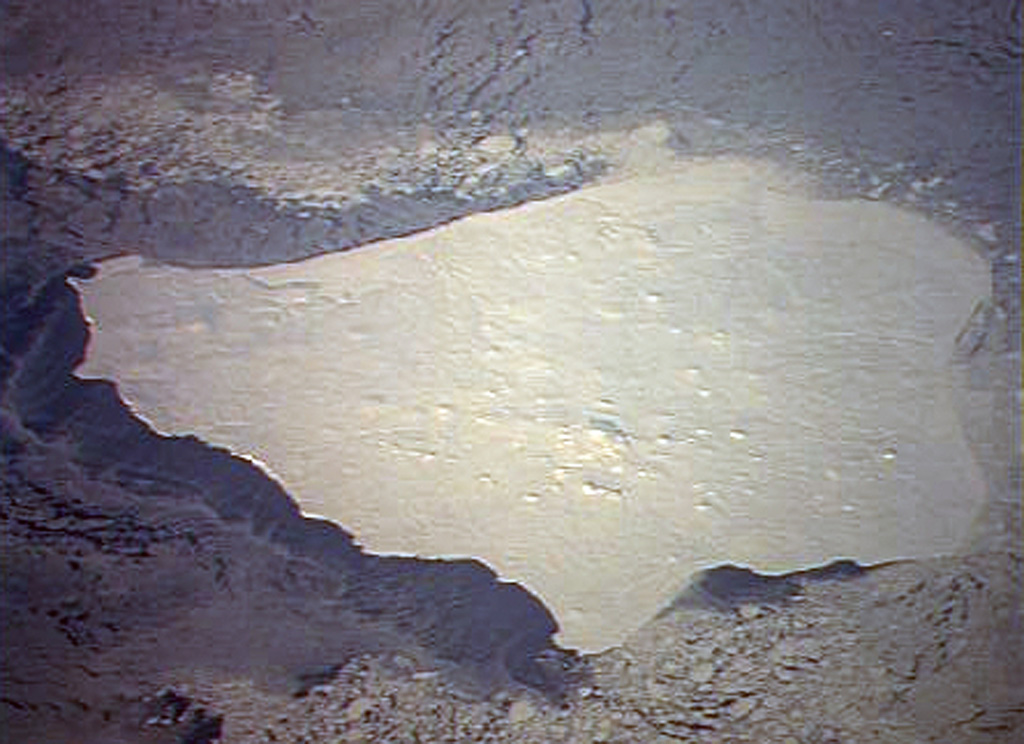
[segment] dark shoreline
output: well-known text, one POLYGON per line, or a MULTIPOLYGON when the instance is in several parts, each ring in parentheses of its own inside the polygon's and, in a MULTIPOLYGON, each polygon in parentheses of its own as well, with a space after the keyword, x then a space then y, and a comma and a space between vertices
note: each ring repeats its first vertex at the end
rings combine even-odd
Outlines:
MULTIPOLYGON (((38 742, 58 722, 71 740, 108 741, 112 719, 126 741, 209 743, 222 734, 219 710, 163 691, 166 679, 203 667, 303 695, 364 654, 399 657, 416 669, 441 669, 472 700, 524 688, 559 704, 588 688, 588 660, 551 642, 558 622, 536 597, 477 562, 368 556, 341 526, 304 516, 283 488, 246 460, 190 437, 160 436, 131 414, 112 383, 75 378, 89 335, 70 276, 85 280, 98 260, 131 254, 186 266, 255 266, 286 262, 408 234, 458 218, 571 191, 614 171, 614 158, 568 147, 561 167, 549 168, 535 150, 542 127, 569 124, 578 132, 665 119, 680 157, 749 152, 811 171, 826 195, 880 199, 934 216, 972 242, 991 262, 994 309, 976 347, 1001 380, 991 415, 1012 460, 992 475, 994 529, 1012 559, 1004 585, 967 560, 937 579, 912 577, 924 564, 908 565, 908 583, 886 596, 908 627, 890 637, 890 615, 865 625, 893 672, 878 688, 914 697, 942 674, 983 628, 993 632, 991 655, 966 661, 978 698, 953 693, 922 713, 887 703, 907 726, 951 708, 949 731, 1013 739, 1023 707, 989 705, 987 670, 1009 659, 1009 683, 1021 628, 1020 309, 1021 76, 1020 3, 861 6, 696 2, 680 8, 638 3, 482 3, 470 12, 446 0, 415 4, 421 15, 396 28, 368 17, 373 35, 322 8, 293 17, 284 5, 268 2, 265 17, 233 3, 178 14, 115 2, 92 8, 47 0, 10 9, 0 166, 0 519, 3 565, 0 727, 38 742), (157 92, 178 95, 197 71, 243 71, 289 111, 359 111, 386 123, 378 134, 385 145, 424 124, 446 151, 433 170, 417 161, 396 175, 383 160, 357 172, 361 186, 342 207, 325 209, 294 199, 278 201, 206 163, 177 128, 161 132, 153 149, 132 127, 74 97, 93 82, 152 75, 157 92), (495 169, 478 169, 474 147, 487 136, 511 134, 523 141, 495 169), (352 82, 349 46, 368 60, 352 82), (711 123, 690 127, 697 111, 711 123), (143 723, 166 717, 166 730, 143 723)), ((852 576, 828 600, 845 611, 844 591, 861 596, 883 571, 844 564, 772 577, 728 565, 696 577, 679 610, 693 599, 712 623, 739 624, 745 602, 797 611, 792 599, 852 576)), ((759 671, 742 673, 736 688, 692 685, 693 669, 672 679, 651 674, 666 696, 626 698, 621 721, 643 714, 651 737, 712 736, 759 671), (684 714, 671 707, 685 697, 696 707, 684 714)), ((742 644, 715 654, 773 658, 742 644)), ((825 713, 806 739, 824 741, 831 724, 825 713)), ((874 661, 858 681, 870 688, 874 661)), ((842 737, 862 734, 854 721, 842 737)))

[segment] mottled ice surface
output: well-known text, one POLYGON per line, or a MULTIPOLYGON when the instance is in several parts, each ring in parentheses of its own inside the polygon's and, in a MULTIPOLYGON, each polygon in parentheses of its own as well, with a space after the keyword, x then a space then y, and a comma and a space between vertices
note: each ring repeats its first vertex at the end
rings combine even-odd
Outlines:
POLYGON ((949 552, 962 548, 985 498, 983 477, 971 455, 955 411, 950 362, 957 333, 989 288, 989 266, 970 249, 924 218, 875 202, 824 202, 765 164, 732 160, 674 163, 665 163, 581 192, 499 213, 474 216, 424 234, 290 265, 254 270, 189 270, 115 260, 81 288, 96 334, 81 375, 116 378, 126 399, 164 433, 191 433, 259 459, 280 477, 305 510, 340 521, 368 550, 435 556, 476 556, 538 593, 558 615, 567 644, 594 651, 620 641, 663 606, 697 568, 728 560, 764 570, 794 569, 841 556, 866 561, 949 552))

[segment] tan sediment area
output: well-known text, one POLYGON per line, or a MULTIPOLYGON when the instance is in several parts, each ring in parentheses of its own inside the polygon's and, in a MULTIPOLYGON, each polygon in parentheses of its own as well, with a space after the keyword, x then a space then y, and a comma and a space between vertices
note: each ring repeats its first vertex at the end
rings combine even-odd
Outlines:
POLYGON ((140 413, 164 432, 191 433, 267 463, 306 510, 341 522, 368 550, 435 556, 476 556, 537 592, 559 617, 564 644, 594 651, 619 642, 661 608, 696 568, 723 561, 746 563, 763 570, 788 570, 842 556, 868 561, 961 550, 985 498, 985 483, 957 419, 951 363, 957 334, 989 286, 988 266, 967 247, 922 217, 874 202, 822 202, 767 164, 733 159, 672 164, 668 152, 643 141, 622 179, 557 199, 466 219, 421 235, 290 265, 257 270, 193 271, 124 260, 105 263, 98 279, 82 284, 86 310, 96 325, 89 358, 79 374, 113 378, 140 413))

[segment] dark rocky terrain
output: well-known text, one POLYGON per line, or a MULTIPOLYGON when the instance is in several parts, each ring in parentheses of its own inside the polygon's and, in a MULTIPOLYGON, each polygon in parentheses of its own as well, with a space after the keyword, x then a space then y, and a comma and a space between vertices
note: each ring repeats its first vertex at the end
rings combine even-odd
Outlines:
MULTIPOLYGON (((83 356, 88 330, 75 293, 60 273, 26 287, 32 269, 4 276, 4 422, 5 678, 14 689, 44 653, 46 677, 72 688, 75 676, 99 677, 88 659, 146 634, 160 647, 144 652, 142 679, 170 671, 167 665, 191 668, 241 664, 288 687, 368 651, 397 649, 457 666, 467 688, 483 695, 516 679, 557 697, 562 694, 561 667, 571 665, 573 656, 554 647, 549 639, 558 626, 543 605, 518 585, 502 582, 490 569, 475 561, 433 561, 365 555, 344 530, 328 522, 304 517, 284 490, 251 463, 190 437, 161 437, 132 415, 109 382, 80 380, 71 373, 83 356), (218 607, 196 628, 194 614, 229 597, 242 603, 233 609, 218 607), (288 606, 297 616, 294 638, 289 638, 279 615, 288 606), (171 642, 162 627, 182 620, 183 642, 171 642)), ((21 696, 5 698, 12 711, 38 711, 54 692, 45 682, 28 679, 21 696)), ((96 701, 73 699, 80 712, 94 710, 96 701)), ((17 248, 8 247, 9 269, 18 261, 17 248)), ((117 673, 121 683, 134 676, 122 667, 117 673)), ((69 270, 80 278, 89 272, 79 265, 69 270)))
POLYGON ((817 6, 805 3, 395 2, 244 2, 72 3, 4 3, 2 262, 0 266, 0 412, 2 592, 0 596, 0 732, 10 742, 407 741, 1018 741, 1024 731, 1020 493, 1020 4, 1012 2, 817 6), (112 384, 75 378, 89 333, 69 276, 86 279, 99 259, 132 253, 186 265, 252 266, 340 250, 578 187, 620 167, 631 144, 617 133, 654 119, 667 122, 679 155, 750 152, 811 171, 827 194, 888 200, 924 211, 973 241, 992 261, 994 302, 964 344, 995 402, 977 415, 991 435, 978 450, 990 476, 991 509, 973 554, 768 579, 708 574, 622 648, 585 658, 551 643, 556 621, 536 598, 477 563, 369 556, 337 525, 304 517, 282 487, 245 459, 190 437, 161 437, 126 409, 112 384))

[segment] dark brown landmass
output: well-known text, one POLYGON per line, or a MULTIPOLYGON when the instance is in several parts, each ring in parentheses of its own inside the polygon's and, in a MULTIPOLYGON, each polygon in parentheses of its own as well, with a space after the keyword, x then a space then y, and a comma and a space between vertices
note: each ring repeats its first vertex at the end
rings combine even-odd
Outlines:
POLYGON ((13 742, 552 741, 1013 742, 1024 733, 1020 492, 1020 3, 896 3, 868 10, 860 4, 515 2, 331 3, 49 2, 4 4, 2 262, 0 266, 0 566, 0 738, 13 742), (125 407, 111 383, 75 378, 89 333, 69 277, 87 278, 96 260, 133 253, 184 265, 254 266, 344 249, 581 187, 628 161, 630 128, 656 119, 667 123, 678 154, 752 153, 812 172, 826 194, 882 199, 923 211, 974 242, 992 264, 993 304, 968 331, 964 348, 992 402, 974 417, 989 432, 977 454, 989 473, 992 502, 977 548, 962 556, 762 577, 739 566, 704 575, 623 647, 587 658, 551 643, 557 620, 535 597, 474 561, 436 561, 368 555, 337 525, 304 517, 286 491, 249 462, 194 438, 159 436, 125 407))

